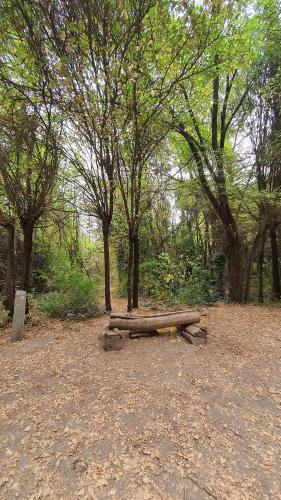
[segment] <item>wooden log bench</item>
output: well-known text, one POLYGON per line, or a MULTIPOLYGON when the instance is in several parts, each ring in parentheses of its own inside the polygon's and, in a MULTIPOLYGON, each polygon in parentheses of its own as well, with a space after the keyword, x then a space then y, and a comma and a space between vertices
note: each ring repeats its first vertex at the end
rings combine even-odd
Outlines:
POLYGON ((144 337, 158 335, 159 331, 168 329, 172 327, 176 327, 178 333, 190 343, 195 345, 207 343, 207 331, 206 327, 199 325, 200 319, 200 313, 197 311, 187 311, 179 311, 140 316, 127 313, 113 313, 110 315, 109 324, 106 331, 103 335, 102 342, 104 350, 117 350, 123 347, 124 338, 121 331, 129 331, 129 338, 144 337))
POLYGON ((141 316, 122 313, 112 313, 109 320, 109 330, 115 329, 124 330, 128 330, 130 338, 134 338, 142 336, 149 336, 156 335, 158 330, 174 327, 186 327, 184 326, 195 324, 200 322, 200 313, 197 311, 179 311, 175 312, 170 312, 151 315, 145 315, 141 316))

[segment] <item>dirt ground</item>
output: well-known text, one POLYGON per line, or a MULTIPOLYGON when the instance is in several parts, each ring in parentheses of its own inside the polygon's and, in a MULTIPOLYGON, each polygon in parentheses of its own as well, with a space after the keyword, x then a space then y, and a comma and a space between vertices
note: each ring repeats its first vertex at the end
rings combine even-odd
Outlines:
POLYGON ((47 320, 41 325, 28 328, 26 339, 19 343, 10 343, 7 328, 0 333, 0 372, 1 394, 0 423, 1 432, 0 451, 0 499, 7 499, 157 499, 281 499, 281 309, 251 306, 221 305, 209 309, 201 321, 209 328, 208 346, 194 346, 173 335, 128 340, 120 352, 106 352, 101 349, 99 335, 107 322, 107 317, 79 322, 65 323, 55 320, 47 320))

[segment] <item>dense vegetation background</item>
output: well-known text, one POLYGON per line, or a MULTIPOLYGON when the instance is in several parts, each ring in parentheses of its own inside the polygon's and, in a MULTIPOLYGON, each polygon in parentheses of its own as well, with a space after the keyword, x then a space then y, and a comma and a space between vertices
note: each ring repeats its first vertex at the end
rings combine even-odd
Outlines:
POLYGON ((157 302, 190 304, 222 300, 238 301, 280 301, 281 135, 281 11, 279 0, 236 1, 232 0, 181 1, 173 0, 35 0, 1 0, 0 94, 0 282, 4 307, 12 313, 15 287, 27 290, 31 299, 36 298, 44 312, 65 318, 84 317, 98 313, 100 292, 104 289, 104 308, 111 311, 111 293, 128 296, 128 310, 138 306, 139 295, 149 303, 157 302))

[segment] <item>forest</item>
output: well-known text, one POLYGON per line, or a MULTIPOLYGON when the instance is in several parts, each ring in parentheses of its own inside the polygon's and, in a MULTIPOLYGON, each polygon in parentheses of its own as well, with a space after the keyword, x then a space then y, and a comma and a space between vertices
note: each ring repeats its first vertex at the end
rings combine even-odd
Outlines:
POLYGON ((12 314, 15 286, 37 298, 44 312, 57 316, 97 314, 98 309, 111 311, 111 295, 126 296, 128 312, 138 307, 140 297, 149 303, 187 304, 220 301, 243 302, 280 301, 280 239, 281 57, 278 49, 281 41, 280 6, 278 0, 236 1, 176 1, 134 0, 62 1, 8 0, 2 2, 0 70, 1 101, 0 120, 0 161, 1 286, 4 305, 12 314), (98 304, 104 289, 103 306, 98 304))
POLYGON ((280 415, 281 301, 281 0, 0 0, 0 469, 0 498, 4 500, 257 500, 281 498, 281 419, 280 415))

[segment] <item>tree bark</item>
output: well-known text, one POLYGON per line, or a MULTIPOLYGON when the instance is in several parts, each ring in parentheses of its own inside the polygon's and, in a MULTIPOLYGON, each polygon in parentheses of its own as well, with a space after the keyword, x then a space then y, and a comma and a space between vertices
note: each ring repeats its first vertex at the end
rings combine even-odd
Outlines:
POLYGON ((280 278, 279 264, 278 247, 276 231, 277 231, 277 226, 273 225, 270 229, 271 252, 272 262, 272 292, 273 300, 279 300, 281 295, 280 278))
POLYGON ((266 224, 263 224, 258 231, 254 241, 249 255, 246 276, 246 278, 244 296, 244 301, 247 302, 250 300, 251 285, 252 273, 253 264, 256 258, 256 256, 260 254, 261 249, 264 245, 265 233, 267 231, 267 227, 266 224))
POLYGON ((262 241, 262 245, 258 256, 258 302, 262 303, 264 302, 263 289, 263 276, 264 256, 264 247, 266 239, 266 233, 265 233, 262 241))
POLYGON ((29 292, 31 287, 32 260, 33 244, 33 239, 34 223, 28 220, 21 220, 21 224, 23 231, 24 240, 23 245, 23 253, 22 276, 22 290, 29 292))
POLYGON ((209 268, 210 270, 211 256, 211 251, 210 234, 209 221, 208 221, 205 213, 203 211, 204 223, 205 228, 204 243, 204 264, 208 270, 209 268))
POLYGON ((252 271, 254 259, 254 243, 253 246, 251 250, 249 255, 247 268, 246 273, 246 278, 244 294, 244 302, 248 302, 250 299, 251 286, 252 276, 252 271))
POLYGON ((240 241, 238 235, 236 231, 232 231, 227 233, 227 245, 225 248, 225 253, 227 261, 228 274, 229 288, 229 297, 232 302, 243 302, 243 265, 241 251, 241 246, 240 241))
POLYGON ((104 261, 104 294, 105 306, 106 312, 110 312, 112 310, 111 301, 110 278, 110 262, 109 239, 109 231, 108 226, 104 225, 103 230, 103 239, 104 261))
POLYGON ((134 238, 133 261, 133 308, 138 308, 139 306, 139 262, 140 258, 139 239, 139 235, 138 231, 137 231, 134 238))
POLYGON ((13 316, 15 295, 15 258, 14 254, 15 244, 15 229, 13 225, 13 224, 5 225, 8 232, 8 245, 7 266, 5 280, 5 296, 4 305, 8 310, 11 317, 13 316))
POLYGON ((129 231, 128 246, 128 276, 127 295, 128 299, 127 308, 128 312, 131 312, 133 308, 133 280, 134 258, 134 239, 130 232, 129 231))

